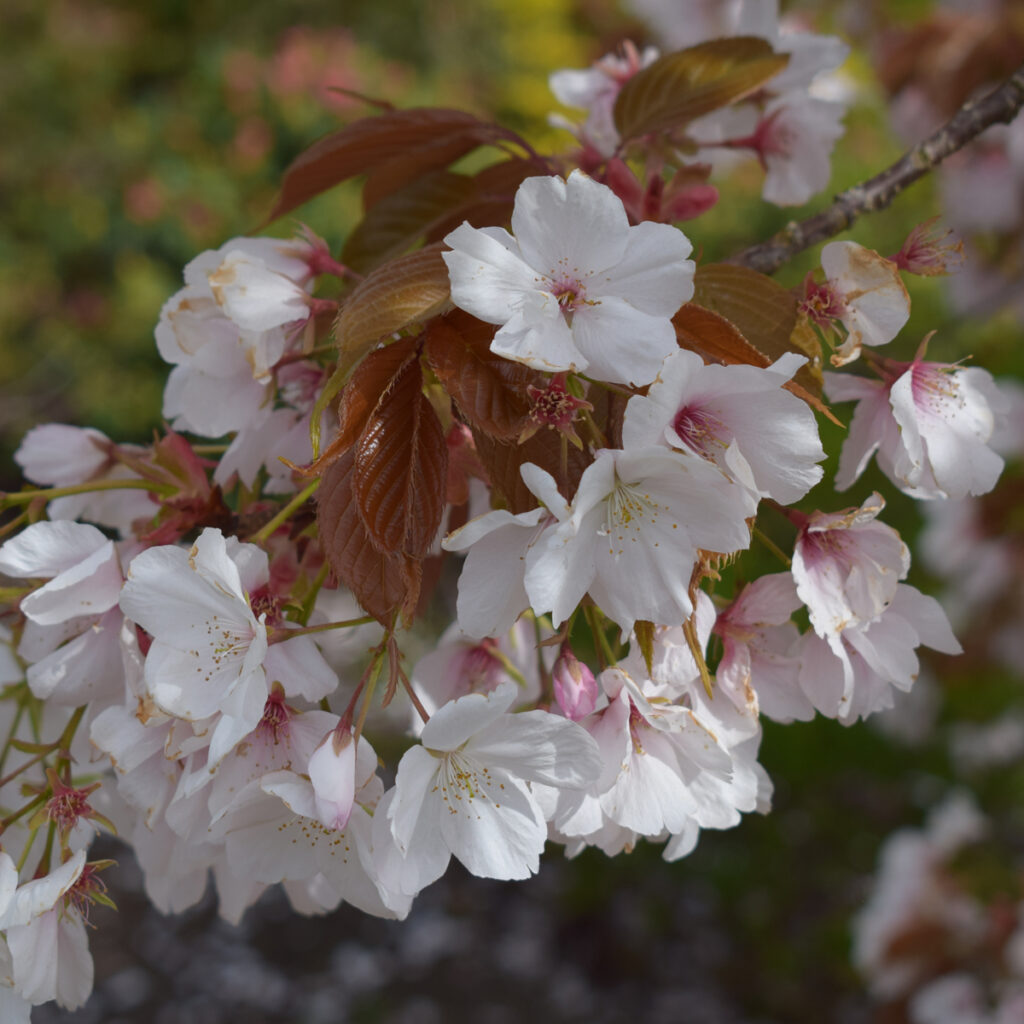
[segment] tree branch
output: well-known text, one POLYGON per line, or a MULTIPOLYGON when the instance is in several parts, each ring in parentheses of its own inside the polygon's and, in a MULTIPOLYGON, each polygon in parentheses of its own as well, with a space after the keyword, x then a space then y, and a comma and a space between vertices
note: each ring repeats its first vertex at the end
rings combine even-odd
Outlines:
POLYGON ((840 193, 829 208, 799 222, 793 222, 767 241, 748 248, 729 258, 728 262, 745 266, 766 274, 772 274, 798 253, 847 229, 863 214, 884 209, 900 193, 993 124, 1010 122, 1024 106, 1024 64, 1013 75, 984 97, 966 103, 944 126, 914 146, 892 165, 873 177, 840 193))

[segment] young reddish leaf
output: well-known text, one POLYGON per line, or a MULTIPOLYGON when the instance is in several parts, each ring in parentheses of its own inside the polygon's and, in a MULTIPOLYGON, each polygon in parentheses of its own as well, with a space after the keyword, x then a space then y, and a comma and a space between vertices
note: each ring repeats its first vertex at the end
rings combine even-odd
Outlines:
POLYGON ((640 71, 625 83, 616 100, 613 113, 616 128, 623 139, 628 140, 653 132, 671 130, 753 93, 788 64, 788 55, 775 53, 769 43, 759 37, 738 36, 729 38, 714 39, 662 57, 640 71))
MULTIPOLYGON (((796 351, 807 356, 810 362, 796 373, 794 383, 819 400, 822 394, 821 347, 812 328, 809 333, 801 330, 797 317, 797 298, 770 277, 745 267, 728 264, 709 264, 698 268, 695 278, 695 302, 725 317, 763 354, 773 361, 788 351, 796 351)), ((831 415, 823 402, 811 402, 819 410, 831 415)))
POLYGON ((433 321, 424 334, 424 353, 429 365, 455 403, 465 422, 499 440, 517 439, 526 424, 530 409, 526 388, 531 383, 541 387, 545 381, 542 375, 521 364, 515 363, 492 353, 489 348, 496 329, 459 310, 433 321))
POLYGON ((771 278, 745 267, 719 263, 700 266, 695 274, 693 302, 726 318, 758 349, 773 359, 790 350, 789 341, 797 320, 797 301, 794 295, 771 278))
POLYGON ((512 213, 516 193, 520 185, 526 178, 544 173, 548 169, 531 160, 514 158, 487 167, 474 176, 474 192, 465 204, 452 210, 449 215, 433 225, 426 237, 428 242, 441 239, 465 221, 476 227, 508 224, 512 213))
POLYGON ((317 496, 319 535, 327 560, 339 580, 352 591, 363 608, 385 625, 389 625, 395 611, 409 603, 410 584, 415 581, 415 569, 404 556, 381 553, 371 542, 358 509, 353 487, 355 454, 350 450, 342 455, 325 470, 317 496))
MULTIPOLYGON (((696 352, 708 362, 716 362, 726 364, 745 364, 763 367, 770 365, 773 360, 747 341, 735 326, 723 317, 690 301, 675 314, 673 321, 680 346, 696 352)), ((835 422, 840 423, 819 396, 797 379, 787 382, 784 387, 835 422)), ((796 374, 797 378, 808 370, 805 366, 796 374)), ((801 351, 795 344, 792 350, 801 351)))
POLYGON ((474 180, 470 177, 442 170, 426 175, 380 201, 368 211, 347 240, 341 255, 342 262, 359 273, 365 273, 385 260, 402 253, 432 229, 435 224, 448 219, 452 210, 465 204, 477 192, 474 180))
POLYGON ((770 366, 771 360, 747 340, 736 326, 724 317, 693 302, 683 304, 672 319, 680 346, 698 353, 708 362, 727 364, 746 364, 762 367, 770 366))
POLYGON ((521 444, 507 443, 496 440, 481 431, 474 429, 473 434, 479 456, 491 482, 492 489, 510 511, 516 514, 538 507, 538 500, 522 481, 519 468, 526 463, 534 463, 552 475, 563 495, 569 500, 574 495, 583 471, 592 460, 588 453, 567 444, 567 474, 562 474, 561 461, 563 444, 561 434, 552 430, 541 430, 521 444))
POLYGON ((418 360, 410 360, 402 366, 388 390, 370 416, 356 446, 353 484, 360 513, 372 542, 385 553, 401 553, 417 559, 426 555, 437 533, 443 515, 447 470, 447 447, 442 426, 430 402, 422 392, 422 371, 418 360))
POLYGON ((367 173, 394 160, 405 161, 412 171, 408 181, 426 171, 443 167, 483 143, 498 137, 499 129, 463 111, 437 108, 390 111, 357 121, 321 139, 299 156, 285 172, 280 192, 267 222, 276 219, 330 188, 356 175, 367 173))
POLYGON ((369 354, 358 365, 342 391, 339 409, 339 432, 321 455, 305 472, 310 476, 319 474, 357 441, 371 415, 394 380, 406 364, 418 358, 418 340, 414 338, 403 338, 369 354))
POLYGON ((335 323, 334 336, 341 355, 352 358, 381 338, 407 327, 416 322, 428 319, 443 310, 449 301, 450 285, 447 267, 441 256, 442 246, 434 245, 391 261, 375 270, 356 287, 346 301, 335 323))

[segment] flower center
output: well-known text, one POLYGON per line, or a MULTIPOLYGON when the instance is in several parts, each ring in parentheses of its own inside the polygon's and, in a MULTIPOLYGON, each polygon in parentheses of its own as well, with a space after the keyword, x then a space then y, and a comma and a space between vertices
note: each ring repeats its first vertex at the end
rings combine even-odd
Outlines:
POLYGON ((677 413, 673 421, 673 429, 683 443, 699 455, 712 462, 728 445, 728 433, 724 425, 713 413, 698 407, 683 407, 677 413))
POLYGON ((642 532, 655 526, 659 517, 670 512, 669 508, 654 500, 649 493, 643 491, 616 478, 615 487, 606 500, 606 523, 600 534, 609 540, 609 554, 616 556, 624 554, 626 542, 635 543, 641 539, 642 532))

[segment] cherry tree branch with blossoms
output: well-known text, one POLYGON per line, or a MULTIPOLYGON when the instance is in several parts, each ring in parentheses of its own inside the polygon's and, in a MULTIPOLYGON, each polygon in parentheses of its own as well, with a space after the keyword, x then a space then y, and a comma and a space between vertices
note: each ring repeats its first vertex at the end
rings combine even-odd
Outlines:
POLYGON ((885 209, 899 194, 993 125, 1010 123, 1024 106, 1024 64, 1015 73, 982 97, 968 101, 940 128, 912 147, 892 165, 868 179, 843 191, 826 209, 799 222, 792 222, 770 239, 747 248, 729 258, 729 262, 748 267, 766 274, 773 274, 797 254, 850 228, 861 215, 885 209))
MULTIPOLYGON (((703 829, 727 829, 770 808, 772 783, 758 759, 763 715, 785 723, 823 715, 849 726, 888 707, 917 679, 921 647, 955 655, 961 648, 938 602, 906 583, 912 558, 877 493, 850 507, 823 484, 825 453, 815 416, 837 417, 827 402, 857 401, 833 489, 850 487, 873 457, 897 489, 926 502, 989 492, 1003 467, 990 443, 1007 403, 987 371, 926 361, 927 340, 885 357, 911 315, 904 275, 945 271, 944 245, 918 229, 893 261, 849 240, 824 246, 820 268, 793 294, 754 268, 694 260, 700 215, 718 201, 711 152, 745 150, 762 163, 767 201, 796 205, 824 188, 844 109, 809 90, 847 55, 841 40, 809 34, 799 44, 772 23, 662 54, 629 46, 585 69, 553 75, 554 94, 581 110, 570 151, 543 157, 512 131, 457 110, 384 108, 316 142, 285 172, 274 218, 360 175, 364 215, 338 252, 307 227, 294 238, 237 238, 193 258, 160 315, 155 344, 171 368, 162 402, 168 428, 149 446, 120 445, 94 429, 44 423, 27 434, 16 456, 33 488, 0 497, 3 525, 0 711, 6 742, 0 756, 0 1001, 23 1021, 35 1003, 82 1004, 92 985, 88 908, 107 899, 98 873, 109 864, 85 859, 96 828, 113 829, 135 849, 151 901, 169 913, 196 903, 212 875, 224 917, 235 922, 268 886, 281 885, 299 913, 322 913, 342 903, 398 920, 455 859, 476 876, 513 881, 536 873, 547 842, 614 855, 650 840, 673 862, 693 850, 703 829), (755 574, 744 555, 755 536, 779 559, 778 572, 755 574), (862 358, 872 377, 824 371, 862 358), (389 766, 377 755, 378 736, 402 750, 389 766), (464 170, 467 155, 495 161, 464 170)), ((1009 115, 1009 100, 981 104, 963 123, 1009 115)), ((877 196, 894 195, 907 175, 884 172, 877 196)))

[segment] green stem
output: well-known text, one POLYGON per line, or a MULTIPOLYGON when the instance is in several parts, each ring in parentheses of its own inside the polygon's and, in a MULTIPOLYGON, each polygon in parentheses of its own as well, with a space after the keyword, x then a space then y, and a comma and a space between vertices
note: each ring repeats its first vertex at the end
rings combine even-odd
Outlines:
POLYGON ((55 498, 99 491, 130 489, 140 489, 163 495, 173 495, 176 490, 172 485, 156 483, 139 478, 123 479, 99 480, 76 485, 4 493, 0 500, 0 508, 27 503, 41 497, 48 501, 55 498))
POLYGON ((374 622, 375 618, 371 614, 354 619, 332 622, 311 626, 306 626, 295 629, 282 628, 274 633, 269 642, 274 643, 283 642, 299 636, 314 634, 342 628, 353 627, 374 622))
POLYGON ((259 530, 249 538, 250 542, 258 543, 266 540, 304 504, 320 485, 320 478, 313 481, 290 501, 284 508, 259 530))
POLYGON ((497 646, 487 648, 487 653, 501 664, 508 675, 521 687, 525 689, 527 686, 527 682, 521 671, 517 668, 508 656, 502 651, 497 646))
POLYGON ((354 739, 357 743, 361 735, 373 694, 382 671, 386 649, 386 644, 379 649, 372 665, 360 708, 359 715, 354 732, 354 739))
POLYGON ((753 535, 771 552, 784 563, 787 567, 791 567, 791 560, 760 528, 754 526, 753 531, 753 535))

